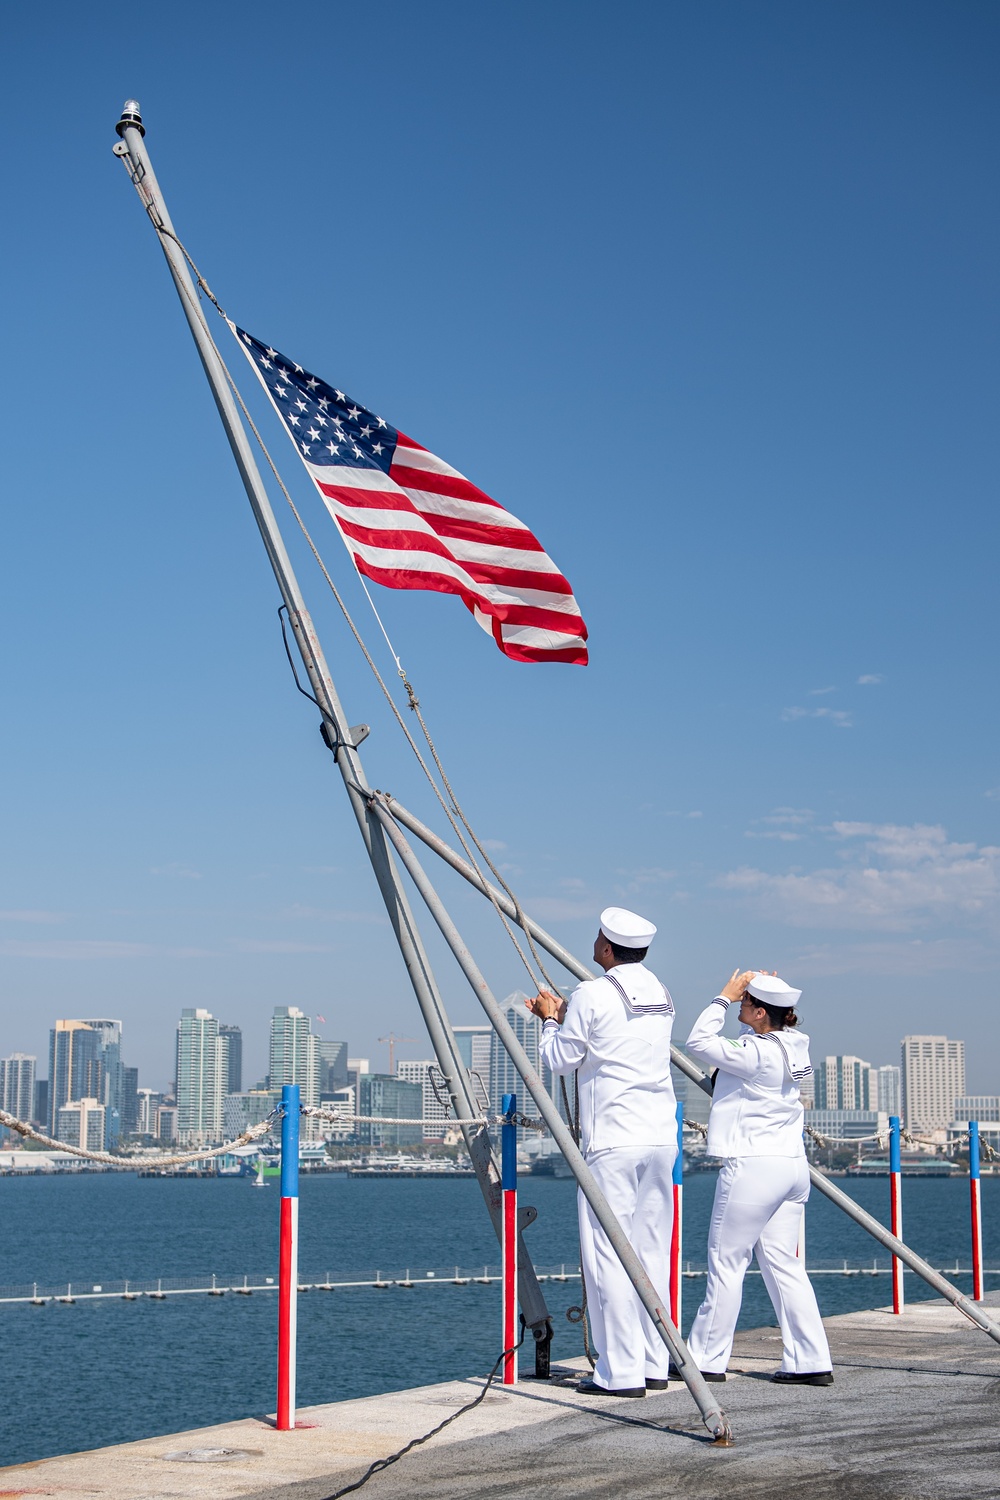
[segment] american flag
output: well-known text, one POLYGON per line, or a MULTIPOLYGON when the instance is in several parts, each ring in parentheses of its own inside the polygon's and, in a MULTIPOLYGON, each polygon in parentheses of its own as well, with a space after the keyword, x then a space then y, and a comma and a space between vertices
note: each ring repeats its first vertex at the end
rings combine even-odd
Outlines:
POLYGON ((457 593, 506 656, 519 661, 587 662, 587 632, 571 587, 528 528, 453 468, 375 414, 234 325, 240 344, 270 397, 361 573, 387 587, 457 593))

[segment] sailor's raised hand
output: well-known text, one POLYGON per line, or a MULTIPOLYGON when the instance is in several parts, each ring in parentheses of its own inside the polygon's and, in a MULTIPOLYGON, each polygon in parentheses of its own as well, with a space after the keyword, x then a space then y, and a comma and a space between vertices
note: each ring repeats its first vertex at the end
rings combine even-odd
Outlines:
POLYGON ((732 1002, 738 1002, 742 1000, 748 985, 757 971, 751 970, 740 972, 737 968, 726 985, 720 992, 722 998, 732 1002))
POLYGON ((526 1008, 544 1022, 550 1019, 554 1019, 561 1024, 565 1016, 566 1010, 566 1000, 560 996, 546 990, 542 990, 536 995, 525 999, 526 1008))

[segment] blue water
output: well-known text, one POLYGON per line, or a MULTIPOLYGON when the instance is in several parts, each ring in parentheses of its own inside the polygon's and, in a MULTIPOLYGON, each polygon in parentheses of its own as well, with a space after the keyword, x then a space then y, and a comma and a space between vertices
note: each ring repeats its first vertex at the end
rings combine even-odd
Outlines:
MULTIPOLYGON (((499 1350, 499 1290, 494 1286, 427 1285, 425 1271, 474 1273, 497 1263, 497 1247, 475 1181, 360 1180, 325 1174, 301 1179, 300 1266, 302 1281, 400 1275, 408 1268, 425 1282, 411 1290, 314 1292, 300 1298, 298 1398, 302 1406, 487 1371, 499 1350)), ((0 1344, 8 1399, 0 1412, 0 1465, 274 1411, 276 1296, 266 1294, 0 1307, 0 1344)), ((221 1285, 276 1274, 278 1187, 257 1191, 245 1180, 140 1179, 129 1174, 60 1178, 0 1178, 0 1286, 73 1284, 80 1291, 119 1280, 219 1278, 221 1285)), ((969 1264, 968 1184, 917 1178, 904 1183, 905 1238, 935 1265, 969 1264)), ((525 1240, 539 1269, 574 1265, 577 1255, 575 1187, 569 1180, 533 1179, 522 1184, 522 1198, 540 1211, 525 1240)), ((869 1265, 878 1247, 834 1206, 814 1192, 807 1214, 807 1258, 814 1266, 841 1258, 869 1265)), ((881 1277, 816 1277, 817 1296, 826 1315, 885 1304, 890 1300, 889 1278, 881 1277)), ((685 1258, 702 1265, 715 1175, 689 1176, 685 1188, 685 1258)), ((554 1359, 582 1354, 580 1331, 564 1315, 581 1295, 578 1281, 544 1284, 554 1323, 554 1359)), ((986 1264, 1000 1266, 1000 1178, 982 1180, 986 1264)), ((743 1326, 773 1324, 773 1314, 759 1277, 747 1278, 743 1326)), ((841 1183, 873 1214, 887 1218, 888 1182, 884 1179, 841 1183)), ((684 1282, 684 1328, 702 1296, 704 1280, 684 1282)), ((934 1295, 917 1278, 909 1276, 908 1298, 934 1295)), ((953 1278, 969 1293, 970 1277, 953 1278)))

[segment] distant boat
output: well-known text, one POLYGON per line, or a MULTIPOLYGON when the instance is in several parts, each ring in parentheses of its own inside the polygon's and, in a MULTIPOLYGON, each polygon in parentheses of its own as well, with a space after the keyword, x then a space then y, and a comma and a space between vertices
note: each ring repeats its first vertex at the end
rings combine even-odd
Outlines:
POLYGON ((263 1188, 269 1185, 265 1180, 264 1173, 264 1164, 263 1157, 258 1157, 257 1170, 257 1174, 252 1184, 255 1188, 263 1188))

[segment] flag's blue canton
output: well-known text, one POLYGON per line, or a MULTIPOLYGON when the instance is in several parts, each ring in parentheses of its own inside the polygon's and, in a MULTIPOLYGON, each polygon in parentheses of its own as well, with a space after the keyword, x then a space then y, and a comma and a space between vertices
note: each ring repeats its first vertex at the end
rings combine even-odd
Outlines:
POLYGON ((379 468, 388 474, 398 438, 398 432, 382 418, 353 402, 342 391, 332 388, 269 346, 264 346, 243 330, 236 330, 250 352, 303 458, 309 463, 343 465, 358 468, 379 468))

